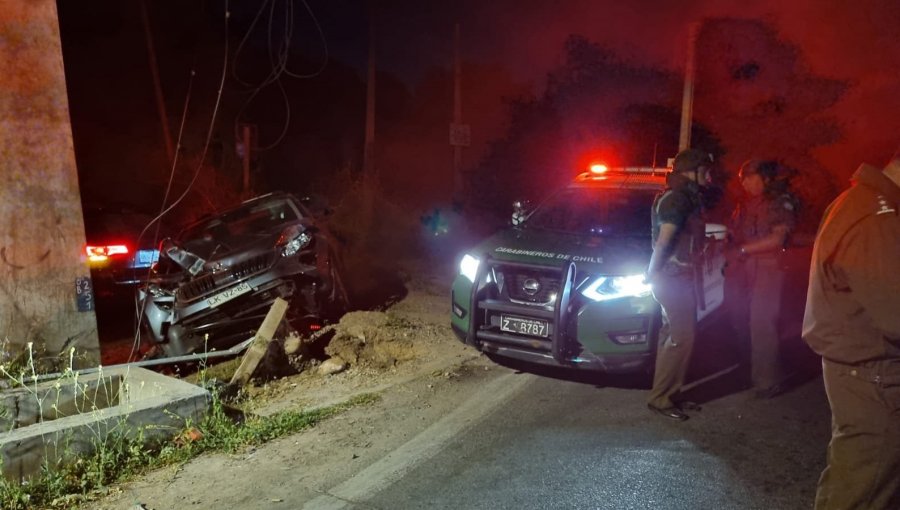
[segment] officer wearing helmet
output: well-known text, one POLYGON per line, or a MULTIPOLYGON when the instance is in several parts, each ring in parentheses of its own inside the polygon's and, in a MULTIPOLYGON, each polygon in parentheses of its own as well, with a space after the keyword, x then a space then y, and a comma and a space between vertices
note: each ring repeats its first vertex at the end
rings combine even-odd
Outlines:
POLYGON ((732 217, 732 235, 733 249, 730 256, 727 281, 729 307, 741 354, 741 386, 755 388, 755 397, 770 398, 784 391, 784 371, 779 356, 779 314, 785 275, 782 262, 783 251, 796 224, 797 202, 787 188, 787 181, 782 177, 777 161, 749 160, 742 165, 739 176, 746 198, 736 208, 732 217))
POLYGON ((646 278, 652 284, 653 296, 662 307, 663 323, 660 331, 653 386, 648 397, 648 408, 657 414, 679 421, 689 419, 684 411, 699 409, 695 404, 681 399, 679 394, 684 381, 694 342, 697 319, 696 313, 698 292, 695 276, 705 237, 705 227, 701 212, 701 188, 710 184, 711 156, 701 150, 689 149, 680 152, 675 158, 673 170, 667 177, 667 189, 654 200, 651 212, 652 224, 653 251, 646 278))

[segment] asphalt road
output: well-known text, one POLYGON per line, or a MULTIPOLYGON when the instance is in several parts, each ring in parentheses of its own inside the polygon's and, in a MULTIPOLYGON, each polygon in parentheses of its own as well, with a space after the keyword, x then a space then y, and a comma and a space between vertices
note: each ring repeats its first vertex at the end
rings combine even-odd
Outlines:
POLYGON ((728 395, 709 402, 687 422, 677 423, 650 413, 643 405, 644 390, 600 386, 501 370, 495 378, 477 383, 478 390, 455 410, 370 468, 328 491, 336 498, 321 497, 308 502, 304 508, 603 509, 794 509, 811 507, 816 481, 824 463, 824 454, 829 434, 829 414, 820 379, 811 379, 785 395, 766 401, 755 400, 745 393, 728 395))
POLYGON ((303 508, 428 509, 796 509, 812 507, 816 482, 825 462, 825 450, 830 434, 830 414, 821 379, 814 369, 815 361, 798 339, 785 341, 785 356, 800 372, 791 391, 770 400, 755 399, 750 391, 740 391, 730 367, 735 359, 727 328, 717 327, 701 336, 689 376, 693 382, 688 393, 704 407, 683 424, 655 415, 645 408, 646 380, 639 377, 595 377, 516 366, 489 371, 459 390, 467 396, 452 411, 387 456, 305 504, 303 508))

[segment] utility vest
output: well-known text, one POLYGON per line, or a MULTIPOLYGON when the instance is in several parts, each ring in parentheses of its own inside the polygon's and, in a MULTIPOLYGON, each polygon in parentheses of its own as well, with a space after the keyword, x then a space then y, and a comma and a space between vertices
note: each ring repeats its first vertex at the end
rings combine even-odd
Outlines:
POLYGON ((659 235, 660 227, 659 217, 661 208, 666 207, 666 200, 678 199, 672 194, 683 194, 682 200, 688 200, 693 205, 692 209, 682 221, 675 235, 673 247, 662 268, 662 272, 666 274, 676 274, 693 271, 697 266, 702 253, 705 234, 705 224, 701 215, 699 197, 688 189, 683 188, 677 189, 669 188, 655 198, 651 212, 652 224, 652 235, 654 246, 659 235))

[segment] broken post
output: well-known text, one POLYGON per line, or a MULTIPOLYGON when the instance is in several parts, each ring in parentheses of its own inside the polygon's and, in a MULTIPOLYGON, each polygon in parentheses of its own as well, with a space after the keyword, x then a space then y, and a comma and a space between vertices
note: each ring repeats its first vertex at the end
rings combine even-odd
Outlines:
POLYGON ((267 352, 271 341, 286 312, 289 303, 281 298, 276 298, 272 305, 254 339, 244 356, 240 365, 233 375, 229 385, 236 387, 244 386, 250 379, 267 352))

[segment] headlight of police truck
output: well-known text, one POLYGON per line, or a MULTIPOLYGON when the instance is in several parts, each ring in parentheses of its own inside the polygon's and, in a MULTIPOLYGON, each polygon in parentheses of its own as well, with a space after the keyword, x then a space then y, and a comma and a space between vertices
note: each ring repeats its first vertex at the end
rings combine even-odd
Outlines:
POLYGON ((651 285, 644 281, 644 275, 631 275, 629 276, 607 276, 599 277, 588 286, 582 290, 582 295, 594 301, 603 301, 627 297, 643 297, 649 295, 651 291, 651 285))
POLYGON ((479 259, 466 253, 460 262, 459 273, 463 276, 467 278, 470 282, 475 283, 475 281, 480 261, 479 259))

